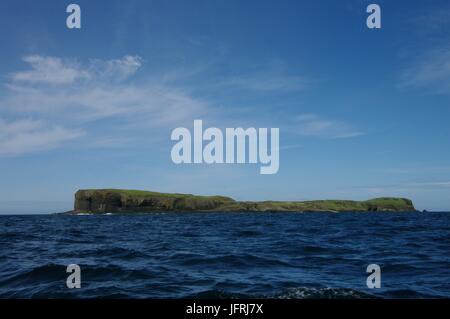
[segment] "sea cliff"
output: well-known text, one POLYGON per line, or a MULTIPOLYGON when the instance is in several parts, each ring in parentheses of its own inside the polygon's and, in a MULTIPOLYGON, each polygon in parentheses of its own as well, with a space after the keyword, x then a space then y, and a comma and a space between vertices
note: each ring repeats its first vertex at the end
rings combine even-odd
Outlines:
POLYGON ((365 201, 339 200, 293 201, 262 201, 258 202, 244 201, 236 201, 230 197, 220 196, 199 196, 188 194, 173 194, 134 190, 106 189, 77 190, 75 197, 74 211, 68 212, 72 214, 87 213, 99 214, 110 213, 168 212, 187 212, 191 211, 206 212, 405 212, 416 211, 411 200, 403 198, 394 198, 390 197, 378 198, 365 201))

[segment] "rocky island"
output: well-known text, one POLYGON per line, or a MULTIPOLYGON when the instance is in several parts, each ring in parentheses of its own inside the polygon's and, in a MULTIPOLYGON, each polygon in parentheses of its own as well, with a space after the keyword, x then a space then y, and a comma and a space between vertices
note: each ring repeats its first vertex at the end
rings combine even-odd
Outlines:
POLYGON ((79 214, 90 213, 95 214, 118 213, 140 213, 163 212, 280 212, 409 212, 416 211, 411 200, 403 198, 384 197, 363 201, 341 200, 290 201, 262 201, 258 202, 246 201, 236 201, 230 197, 220 196, 199 196, 188 194, 174 194, 135 190, 105 189, 89 189, 76 191, 74 210, 67 214, 79 214))

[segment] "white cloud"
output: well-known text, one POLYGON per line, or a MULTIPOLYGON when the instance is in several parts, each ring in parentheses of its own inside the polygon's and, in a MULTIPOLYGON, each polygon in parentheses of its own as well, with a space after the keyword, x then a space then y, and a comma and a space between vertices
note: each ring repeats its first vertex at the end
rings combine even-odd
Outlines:
POLYGON ((401 77, 401 87, 416 87, 429 88, 438 93, 450 93, 450 47, 445 48, 436 49, 426 53, 417 61, 404 71, 401 77))
POLYGON ((13 81, 18 82, 35 84, 40 83, 59 85, 72 83, 77 80, 86 78, 90 75, 85 71, 80 69, 79 66, 74 63, 69 63, 59 58, 34 55, 25 57, 23 59, 31 68, 31 70, 18 72, 12 74, 11 77, 13 81))
POLYGON ((359 136, 364 134, 357 130, 348 124, 342 121, 336 120, 325 119, 315 114, 302 114, 298 116, 293 118, 293 124, 289 125, 291 131, 298 134, 305 136, 312 136, 319 137, 336 139, 341 138, 349 138, 359 136))
POLYGON ((3 113, 15 116, 15 122, 3 123, 1 139, 1 154, 16 155, 29 152, 56 147, 66 140, 82 137, 81 131, 86 131, 91 135, 88 143, 96 145, 96 138, 101 139, 97 144, 106 146, 110 144, 117 147, 121 140, 126 144, 130 136, 116 137, 118 128, 147 130, 147 134, 157 134, 148 130, 165 126, 174 127, 200 116, 205 116, 208 106, 202 101, 193 98, 185 91, 161 84, 156 81, 122 82, 133 75, 142 65, 142 58, 128 55, 120 59, 108 60, 91 60, 87 63, 76 63, 74 60, 41 56, 31 56, 24 59, 30 66, 30 70, 11 74, 10 81, 5 84, 6 89, 0 101, 0 117, 3 113), (108 119, 115 122, 103 126, 101 134, 95 133, 95 126, 92 122, 108 119), (24 128, 15 132, 7 133, 20 125, 24 128), (114 143, 104 143, 110 139, 114 137, 114 143), (68 130, 63 127, 76 127, 76 130, 68 130), (26 120, 31 117, 35 120, 26 120))
POLYGON ((31 69, 26 71, 22 71, 16 72, 10 75, 11 79, 15 82, 23 84, 40 84, 63 85, 71 84, 81 80, 88 81, 95 81, 100 79, 104 80, 121 81, 134 74, 142 66, 142 60, 140 57, 127 55, 121 59, 105 60, 93 59, 88 63, 84 65, 73 59, 65 59, 54 57, 35 55, 23 57, 23 61, 27 63, 31 69))
POLYGON ((433 8, 431 11, 426 12, 413 20, 414 25, 410 26, 419 33, 429 38, 431 36, 435 37, 441 35, 448 37, 448 29, 450 25, 450 5, 447 4, 445 7, 441 6, 433 8))
POLYGON ((93 77, 97 76, 104 79, 112 79, 116 81, 121 81, 135 74, 138 69, 142 66, 142 59, 138 56, 133 56, 127 55, 121 59, 105 60, 107 61, 95 59, 96 60, 91 60, 90 66, 93 77))
POLYGON ((30 119, 22 119, 8 122, 0 118, 0 156, 11 156, 52 149, 58 147, 60 144, 79 137, 84 133, 80 130, 71 130, 58 126, 47 127, 44 122, 30 119))
MULTIPOLYGON (((150 136, 154 138, 161 135, 161 128, 173 128, 184 125, 190 125, 194 119, 218 120, 222 123, 227 120, 222 113, 204 101, 194 97, 190 91, 164 81, 164 74, 147 80, 135 81, 131 78, 142 66, 142 58, 129 55, 119 59, 107 60, 92 59, 85 63, 69 59, 34 55, 23 59, 30 65, 30 70, 22 71, 11 74, 10 81, 5 84, 6 89, 0 101, 0 116, 4 113, 15 116, 16 121, 4 126, 1 138, 2 154, 20 154, 60 146, 67 140, 80 139, 80 144, 118 147, 122 144, 129 146, 131 139, 143 136, 150 136), (10 133, 6 131, 22 125, 22 130, 10 133), (83 143, 83 131, 88 136, 83 143), (65 127, 75 127, 71 131, 65 127)), ((285 121, 281 128, 296 134, 329 138, 346 138, 363 134, 342 121, 325 119, 313 114, 307 114, 285 121)), ((258 91, 288 91, 302 89, 307 82, 299 76, 286 75, 282 69, 273 67, 267 74, 237 77, 218 84, 222 89, 231 86, 258 91)), ((231 115, 228 111, 228 121, 231 115)), ((272 121, 269 126, 274 127, 272 121)))
POLYGON ((410 183, 405 186, 411 187, 418 188, 450 188, 450 181, 441 181, 435 182, 437 181, 434 181, 430 182, 420 182, 410 183))
POLYGON ((219 90, 228 89, 246 90, 250 92, 286 93, 301 91, 309 87, 314 82, 308 77, 303 74, 294 73, 291 67, 282 60, 274 59, 276 60, 268 60, 263 63, 259 63, 252 61, 240 64, 235 61, 230 62, 228 69, 233 72, 222 77, 218 77, 216 81, 208 86, 219 90))
POLYGON ((70 116, 74 120, 78 120, 83 122, 116 117, 124 121, 148 121, 149 125, 157 126, 175 124, 187 118, 193 118, 194 114, 199 115, 205 113, 206 106, 204 102, 194 99, 182 91, 150 83, 135 85, 100 84, 94 85, 90 85, 79 87, 61 87, 56 90, 49 88, 37 88, 9 86, 9 96, 0 103, 7 109, 19 113, 58 116, 70 116))
POLYGON ((83 121, 92 121, 105 118, 116 117, 148 120, 150 125, 163 125, 178 122, 191 115, 201 113, 206 107, 205 103, 192 98, 183 91, 151 82, 126 84, 120 82, 135 73, 142 65, 141 57, 127 55, 121 59, 107 60, 92 60, 84 66, 69 60, 51 57, 36 56, 24 58, 30 65, 33 70, 11 74, 13 81, 5 86, 8 90, 5 98, 0 101, 0 106, 5 110, 26 114, 57 117, 62 115, 83 121))
POLYGON ((273 74, 267 73, 269 74, 247 75, 232 77, 227 79, 219 83, 224 86, 239 88, 244 89, 255 91, 284 91, 282 92, 291 91, 295 91, 302 90, 306 88, 309 82, 304 78, 300 76, 286 75, 279 75, 273 74))

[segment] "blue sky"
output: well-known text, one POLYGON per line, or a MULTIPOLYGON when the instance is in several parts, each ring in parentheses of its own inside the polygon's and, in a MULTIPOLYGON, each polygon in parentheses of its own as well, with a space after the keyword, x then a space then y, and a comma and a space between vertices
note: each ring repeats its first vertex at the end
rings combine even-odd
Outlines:
POLYGON ((450 12, 448 1, 378 1, 382 10, 382 29, 370 31, 366 26, 366 6, 375 1, 126 1, 73 1, 82 7, 82 26, 81 30, 70 30, 65 26, 67 1, 15 1, 2 1, 0 13, 0 186, 0 213, 37 213, 70 209, 74 192, 81 188, 127 188, 202 194, 223 194, 242 200, 364 199, 382 196, 399 196, 411 198, 419 209, 450 210, 450 12), (280 127, 280 171, 274 175, 259 175, 259 165, 175 165, 170 158, 172 129, 182 126, 192 128, 194 119, 202 119, 205 127, 280 127))

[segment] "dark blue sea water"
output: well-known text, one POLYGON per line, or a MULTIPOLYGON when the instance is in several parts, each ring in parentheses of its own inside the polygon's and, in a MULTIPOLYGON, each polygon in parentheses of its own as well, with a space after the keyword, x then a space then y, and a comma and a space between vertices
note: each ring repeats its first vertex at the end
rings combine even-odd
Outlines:
POLYGON ((206 298, 233 298, 245 297, 268 298, 346 298, 350 297, 415 298, 450 297, 450 213, 194 213, 144 215, 76 216, 51 215, 37 216, 0 216, 0 298, 178 298, 183 297, 206 298), (67 289, 66 284, 66 266, 73 263, 81 266, 81 289, 67 289), (366 285, 366 266, 373 263, 381 266, 381 289, 369 289, 366 285))

